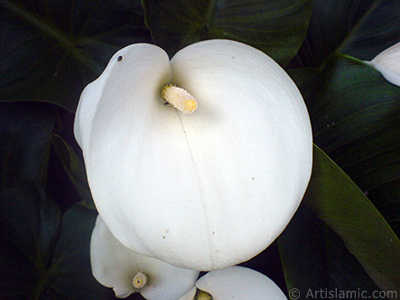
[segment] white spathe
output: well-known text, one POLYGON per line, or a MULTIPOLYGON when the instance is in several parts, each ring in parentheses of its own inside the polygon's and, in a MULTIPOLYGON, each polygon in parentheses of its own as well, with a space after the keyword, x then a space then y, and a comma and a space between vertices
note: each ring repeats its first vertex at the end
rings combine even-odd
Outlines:
POLYGON ((212 296, 212 300, 229 300, 233 299, 246 300, 287 300, 287 298, 281 290, 273 281, 263 274, 248 268, 239 266, 235 266, 222 270, 215 270, 208 273, 201 277, 196 283, 196 287, 192 288, 189 292, 177 300, 193 300, 197 288, 208 293, 212 296))
POLYGON ((111 233, 99 215, 92 234, 90 251, 91 259, 92 272, 97 281, 107 287, 113 287, 116 297, 121 298, 125 298, 135 292, 140 292, 144 298, 151 300, 175 300, 184 294, 193 287, 200 272, 176 267, 159 260, 138 254, 122 245, 111 233), (147 276, 147 283, 142 289, 135 289, 132 283, 132 280, 137 273, 147 276))
POLYGON ((177 266, 198 270, 222 269, 250 259, 271 244, 284 229, 298 207, 309 182, 312 166, 312 133, 308 113, 300 92, 284 70, 268 56, 253 47, 237 42, 225 40, 210 40, 193 44, 179 51, 170 61, 165 51, 155 45, 135 44, 124 48, 116 53, 101 76, 86 87, 81 96, 75 120, 75 136, 83 151, 89 184, 97 209, 114 236, 127 247, 137 252, 154 257, 177 266), (160 100, 161 88, 170 82, 184 89, 197 100, 198 108, 190 115, 184 114, 160 100))
POLYGON ((395 85, 400 86, 400 41, 382 52, 373 59, 369 63, 377 69, 382 75, 386 80, 395 85))

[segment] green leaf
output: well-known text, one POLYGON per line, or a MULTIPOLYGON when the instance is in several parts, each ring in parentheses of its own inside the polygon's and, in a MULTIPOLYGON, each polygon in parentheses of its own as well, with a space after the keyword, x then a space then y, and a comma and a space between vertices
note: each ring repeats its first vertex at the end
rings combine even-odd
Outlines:
POLYGON ((47 281, 43 293, 46 299, 58 299, 62 296, 71 299, 114 299, 112 291, 100 286, 91 273, 90 258, 90 239, 97 215, 97 212, 80 205, 75 205, 64 214, 62 222, 62 227, 59 240, 53 254, 53 259, 52 263, 48 269, 47 281))
POLYGON ((289 75, 296 84, 300 91, 303 97, 303 98, 308 99, 313 91, 319 79, 321 73, 318 69, 314 68, 306 67, 308 68, 299 68, 291 69, 287 70, 287 71, 289 75))
POLYGON ((146 16, 146 23, 150 29, 155 42, 167 51, 170 56, 185 46, 201 40, 210 39, 229 39, 239 41, 253 46, 265 52, 281 64, 285 66, 297 52, 303 41, 311 13, 312 0, 289 0, 269 1, 255 0, 251 1, 241 0, 232 0, 228 1, 222 0, 177 0, 143 0, 146 16))
POLYGON ((57 109, 47 104, 35 103, 0 103, 0 188, 7 188, 21 183, 34 181, 45 186, 47 179, 47 170, 50 148, 50 135, 55 124, 57 109))
POLYGON ((61 213, 58 207, 53 202, 47 201, 44 189, 39 185, 31 184, 19 184, 7 189, 2 190, 0 197, 0 224, 1 244, 0 258, 1 264, 0 275, 2 280, 0 280, 0 299, 16 299, 17 296, 28 299, 28 296, 32 296, 32 299, 38 299, 37 296, 43 288, 42 280, 46 277, 46 269, 51 260, 51 255, 57 242, 60 227, 61 213))
MULTIPOLYGON (((356 291, 361 289, 369 293, 369 295, 373 295, 373 292, 381 290, 377 286, 367 274, 360 263, 355 258, 347 249, 342 239, 329 228, 330 227, 325 226, 325 236, 327 248, 327 255, 329 262, 329 268, 332 280, 337 286, 339 290, 356 291)), ((388 299, 382 295, 381 299, 388 299)))
POLYGON ((330 287, 329 277, 329 273, 324 235, 324 225, 322 221, 316 218, 312 212, 302 203, 284 231, 277 239, 280 255, 285 277, 286 284, 289 291, 294 288, 299 290, 300 294, 304 297, 309 289, 314 290, 324 289, 330 287))
POLYGON ((400 4, 396 1, 387 1, 375 0, 360 20, 340 46, 338 50, 343 53, 350 55, 362 60, 370 60, 384 50, 400 41, 400 33, 399 29, 400 25, 400 4))
POLYGON ((78 156, 75 152, 73 148, 60 136, 53 133, 52 136, 52 143, 63 165, 66 172, 72 183, 79 195, 82 200, 81 204, 87 206, 88 208, 95 209, 95 208, 87 180, 85 167, 83 162, 78 156))
MULTIPOLYGON (((399 109, 400 89, 386 81, 379 72, 360 61, 344 55, 334 54, 327 62, 322 71, 307 69, 290 70, 290 74, 299 86, 305 97, 313 124, 314 142, 324 150, 350 177, 361 189, 354 184, 352 189, 347 190, 350 179, 343 175, 342 181, 335 180, 335 176, 340 177, 340 169, 317 149, 316 154, 313 178, 304 201, 313 209, 313 212, 338 234, 351 254, 355 256, 369 275, 382 289, 393 290, 400 290, 398 257, 400 252, 398 238, 393 231, 399 233, 400 191, 399 179, 400 167, 399 159, 400 155, 400 128, 399 109), (360 202, 354 202, 358 193, 360 202), (373 216, 373 212, 377 213, 380 217, 373 216), (369 195, 372 203, 364 195, 369 195)), ((325 243, 320 242, 327 250, 322 255, 326 270, 330 280, 325 281, 325 285, 334 287, 340 282, 351 282, 357 279, 359 283, 354 283, 355 287, 364 285, 368 282, 360 272, 355 275, 350 273, 358 268, 354 261, 347 256, 334 257, 335 251, 344 252, 338 240, 325 236, 325 243)), ((294 266, 292 280, 297 282, 299 274, 294 266)), ((304 228, 303 234, 307 234, 311 228, 304 228)), ((309 249, 308 255, 315 253, 315 249, 309 249)), ((289 238, 292 243, 297 241, 289 238)), ((312 267, 312 260, 304 260, 310 262, 312 267)), ((372 288, 362 287, 368 290, 372 288)))
POLYGON ((112 1, 103 0, 97 1, 38 1, 4 0, 0 2, 0 25, 2 29, 0 33, 0 38, 3 42, 0 46, 0 101, 43 101, 53 103, 71 111, 75 110, 81 92, 84 86, 95 78, 101 73, 112 54, 122 47, 135 42, 150 41, 149 34, 143 24, 143 12, 139 1, 122 0, 112 1))
POLYGON ((303 66, 320 66, 331 53, 338 51, 365 60, 370 60, 379 53, 400 40, 400 7, 397 1, 365 0, 361 1, 357 0, 315 0, 313 4, 313 11, 306 39, 295 61, 303 66))
POLYGON ((44 189, 39 185, 30 185, 24 184, 3 190, 0 196, 0 265, 0 298, 5 300, 10 299, 52 299, 114 299, 112 291, 101 286, 91 274, 89 251, 90 239, 97 213, 82 206, 74 206, 67 211, 61 219, 61 210, 54 202, 47 198, 44 189))
POLYGON ((312 122, 314 135, 314 142, 336 162, 369 197, 374 204, 380 211, 398 235, 400 234, 400 220, 398 216, 400 212, 400 187, 399 183, 400 169, 400 101, 400 88, 389 83, 373 68, 359 61, 347 56, 335 54, 329 61, 323 70, 314 89, 306 99, 312 122))
POLYGON ((304 199, 305 204, 313 210, 314 214, 340 236, 349 252, 353 254, 376 284, 383 290, 400 290, 400 262, 399 258, 400 248, 400 241, 386 221, 365 195, 343 171, 317 147, 314 147, 314 165, 312 177, 304 199))
POLYGON ((283 265, 286 284, 288 290, 297 289, 301 295, 300 299, 320 298, 321 296, 312 296, 321 291, 331 291, 353 292, 362 291, 369 296, 373 295, 373 292, 380 290, 364 270, 361 265, 353 255, 348 252, 339 236, 338 236, 326 225, 303 203, 299 208, 295 215, 285 230, 278 239, 280 257, 283 265))

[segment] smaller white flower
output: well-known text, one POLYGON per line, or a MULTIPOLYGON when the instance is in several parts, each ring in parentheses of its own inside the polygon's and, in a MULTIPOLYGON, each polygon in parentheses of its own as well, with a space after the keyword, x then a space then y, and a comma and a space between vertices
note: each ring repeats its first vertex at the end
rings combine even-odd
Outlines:
POLYGON ((186 294, 177 300, 226 300, 230 299, 251 300, 287 300, 287 298, 281 290, 273 281, 263 274, 248 268, 239 266, 236 266, 225 269, 212 271, 203 276, 197 281, 195 286, 186 294))
POLYGON ((176 267, 159 260, 138 254, 122 245, 111 233, 99 215, 92 235, 90 248, 91 256, 92 273, 98 282, 107 287, 113 287, 116 297, 121 298, 127 298, 131 293, 140 292, 144 298, 151 300, 175 300, 184 294, 193 287, 196 280, 200 272, 176 267))
POLYGON ((380 72, 385 79, 391 83, 395 85, 400 86, 400 42, 397 43, 382 52, 369 62, 367 62, 380 72))

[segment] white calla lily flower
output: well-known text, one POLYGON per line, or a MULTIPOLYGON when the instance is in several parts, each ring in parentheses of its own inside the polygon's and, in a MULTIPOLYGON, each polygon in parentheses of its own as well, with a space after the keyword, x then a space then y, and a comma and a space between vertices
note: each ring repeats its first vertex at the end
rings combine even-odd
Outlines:
POLYGON ((400 86, 400 41, 382 52, 369 62, 366 62, 372 65, 375 69, 379 71, 386 80, 395 85, 400 86))
POLYGON ((90 248, 92 272, 97 281, 107 287, 113 287, 116 297, 121 298, 127 298, 131 293, 140 292, 144 298, 151 300, 175 300, 187 292, 193 287, 200 272, 187 269, 179 268, 168 264, 162 261, 136 253, 122 245, 111 233, 99 215, 92 235, 90 248))
POLYGON ((254 270, 245 267, 235 266, 222 270, 215 270, 208 273, 201 277, 196 283, 196 287, 192 288, 189 292, 177 300, 229 300, 233 299, 248 300, 287 300, 287 298, 281 290, 273 281, 263 274, 254 270))
POLYGON ((122 49, 114 55, 102 75, 86 87, 81 96, 75 122, 75 134, 83 152, 90 187, 97 209, 114 236, 127 247, 142 254, 151 256, 177 266, 198 270, 222 269, 250 259, 271 244, 287 225, 299 205, 310 179, 312 164, 312 133, 308 113, 301 95, 294 83, 280 66, 259 50, 241 43, 227 40, 210 40, 193 44, 179 51, 170 61, 165 51, 155 45, 135 44, 122 49))

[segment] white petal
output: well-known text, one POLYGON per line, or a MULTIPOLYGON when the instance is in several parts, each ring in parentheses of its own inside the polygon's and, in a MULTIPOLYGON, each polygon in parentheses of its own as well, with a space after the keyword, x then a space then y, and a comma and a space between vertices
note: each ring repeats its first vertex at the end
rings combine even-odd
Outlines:
POLYGON ((311 126, 304 102, 296 86, 280 66, 263 53, 244 44, 225 40, 213 40, 194 44, 180 51, 171 61, 174 82, 186 89, 196 98, 199 104, 198 110, 191 116, 182 116, 182 123, 186 133, 197 178, 201 186, 201 200, 208 229, 208 244, 211 261, 209 269, 226 267, 250 258, 267 247, 283 230, 296 210, 307 186, 311 172, 312 150, 311 126))
POLYGON ((184 295, 178 299, 176 300, 193 300, 196 293, 196 287, 194 287, 190 290, 184 295))
POLYGON ((400 41, 398 43, 390 47, 378 55, 370 62, 385 78, 388 81, 395 85, 400 86, 400 41))
POLYGON ((283 230, 296 210, 306 189, 311 174, 312 152, 312 137, 310 123, 304 102, 294 83, 274 61, 258 50, 240 43, 222 40, 214 40, 194 44, 180 51, 172 60, 172 82, 185 89, 198 101, 198 109, 191 115, 185 115, 159 101, 161 87, 170 75, 169 62, 152 52, 136 54, 136 48, 125 55, 136 58, 125 62, 128 67, 120 68, 116 62, 106 81, 100 100, 80 99, 98 103, 92 122, 87 121, 78 113, 79 124, 84 123, 90 134, 82 135, 82 145, 91 190, 100 214, 114 235, 126 246, 136 251, 182 267, 200 270, 224 268, 249 259, 267 247, 283 230), (152 68, 152 72, 147 73, 143 71, 152 68))
POLYGON ((146 98, 153 97, 163 83, 169 81, 171 76, 168 56, 162 49, 153 45, 139 43, 125 47, 113 55, 106 68, 99 78, 87 86, 82 93, 77 109, 74 127, 74 134, 80 146, 84 149, 90 146, 84 144, 84 142, 89 142, 93 138, 91 132, 93 123, 97 122, 101 122, 100 118, 105 116, 99 116, 98 109, 100 105, 104 110, 111 109, 111 113, 127 104, 130 100, 134 99, 132 89, 126 89, 134 84, 143 90, 136 92, 135 96, 140 96, 146 98), (104 97, 109 97, 109 101, 103 101, 104 97), (152 77, 152 81, 147 79, 152 77))
POLYGON ((91 240, 91 256, 92 272, 94 276, 99 282, 105 286, 113 288, 117 297, 124 298, 135 292, 132 283, 132 279, 138 272, 142 272, 149 277, 149 284, 139 291, 146 299, 153 300, 159 299, 168 300, 175 300, 192 288, 200 272, 175 267, 159 260, 141 255, 125 247, 116 240, 100 217, 98 216, 91 240))
POLYGON ((157 112, 160 106, 165 108, 158 98, 161 87, 170 81, 171 71, 168 55, 159 47, 147 44, 135 44, 119 50, 111 59, 104 72, 98 79, 87 86, 81 96, 76 115, 74 127, 76 137, 83 151, 89 183, 97 208, 111 231, 125 244, 134 244, 134 250, 143 254, 151 254, 137 233, 135 227, 129 225, 130 220, 125 220, 131 209, 135 209, 135 201, 140 199, 132 199, 134 194, 142 193, 142 189, 134 193, 131 183, 137 177, 142 176, 140 168, 131 168, 135 156, 139 157, 146 152, 141 146, 143 142, 149 139, 146 135, 146 129, 155 126, 161 127, 165 117, 157 112), (128 238, 129 242, 124 241, 116 232, 121 230, 121 224, 123 233, 128 238), (130 207, 126 209, 127 215, 121 215, 120 210, 125 210, 124 205, 130 207), (120 220, 120 224, 107 220, 111 218, 113 220, 120 220), (118 206, 118 202, 124 204, 118 206))
POLYGON ((201 277, 196 283, 196 287, 211 294, 213 300, 229 300, 233 299, 248 300, 287 300, 286 296, 274 282, 266 276, 261 273, 245 267, 237 266, 225 269, 212 271, 201 277))

